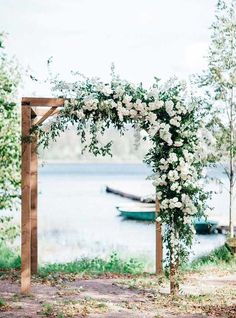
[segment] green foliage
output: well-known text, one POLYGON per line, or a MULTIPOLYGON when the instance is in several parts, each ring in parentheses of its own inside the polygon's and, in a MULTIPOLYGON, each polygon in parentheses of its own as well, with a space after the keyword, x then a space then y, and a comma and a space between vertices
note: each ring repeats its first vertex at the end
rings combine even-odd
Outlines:
POLYGON ((20 133, 19 116, 16 103, 14 102, 15 98, 16 90, 19 80, 19 73, 15 64, 12 60, 8 59, 5 52, 2 43, 3 34, 0 34, 0 210, 5 209, 12 209, 15 205, 19 196, 19 184, 20 180, 19 176, 20 166, 20 133))
POLYGON ((0 243, 0 270, 16 269, 20 269, 21 264, 21 260, 19 254, 14 250, 16 249, 11 249, 3 243, 0 243))
MULTIPOLYGON (((19 73, 15 62, 7 58, 3 45, 3 35, 0 33, 0 210, 11 210, 16 207, 19 200, 20 180, 20 126, 18 110, 15 101, 15 97, 17 86, 19 82, 19 73)), ((17 228, 13 223, 11 218, 7 217, 1 216, 0 221, 0 241, 14 238, 17 233, 17 228)))
POLYGON ((114 253, 106 260, 100 258, 88 259, 86 258, 67 263, 63 264, 49 264, 45 266, 40 268, 39 272, 40 276, 46 277, 51 273, 60 273, 58 272, 67 273, 82 273, 96 275, 107 273, 132 274, 138 274, 142 272, 144 267, 142 263, 137 260, 132 258, 128 260, 123 260, 116 254, 118 253, 114 253))
POLYGON ((193 269, 198 269, 205 266, 212 266, 210 265, 222 266, 228 264, 235 263, 235 260, 233 255, 231 251, 227 245, 223 245, 223 246, 216 249, 209 254, 201 257, 192 262, 188 268, 193 269))

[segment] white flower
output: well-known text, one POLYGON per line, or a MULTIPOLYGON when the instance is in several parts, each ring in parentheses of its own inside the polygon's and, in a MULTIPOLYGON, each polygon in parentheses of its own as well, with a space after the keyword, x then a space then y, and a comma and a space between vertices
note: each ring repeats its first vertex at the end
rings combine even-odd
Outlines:
POLYGON ((83 109, 86 110, 90 110, 88 111, 95 110, 96 110, 98 106, 99 101, 97 100, 99 99, 97 99, 92 96, 88 96, 84 98, 84 102, 83 109))
POLYGON ((117 86, 115 89, 115 93, 116 93, 115 97, 121 97, 124 93, 125 91, 123 87, 121 86, 117 86))
POLYGON ((168 161, 169 163, 173 163, 178 161, 178 158, 176 154, 175 153, 171 153, 169 156, 168 161))
POLYGON ((180 208, 182 207, 182 203, 179 201, 177 197, 175 197, 169 200, 169 208, 172 209, 176 208, 180 208))
POLYGON ((83 119, 85 116, 84 112, 82 111, 84 110, 80 110, 76 112, 76 116, 81 119, 83 119))
POLYGON ((170 128, 169 124, 161 123, 160 126, 161 127, 160 132, 160 138, 167 142, 169 144, 167 145, 172 145, 173 142, 171 138, 172 136, 170 132, 169 133, 169 128, 170 128))
POLYGON ((170 170, 168 173, 168 179, 172 182, 173 182, 179 179, 179 176, 177 171, 175 170, 170 170))
POLYGON ((160 217, 157 217, 156 220, 156 222, 160 223, 162 221, 160 217))
POLYGON ((104 95, 107 96, 111 95, 113 92, 110 87, 111 86, 106 85, 101 89, 103 90, 101 90, 104 95))
POLYGON ((163 176, 157 178, 157 179, 153 181, 153 185, 156 186, 165 186, 167 185, 166 178, 167 178, 166 174, 161 175, 163 176))
POLYGON ((124 105, 125 104, 130 104, 131 100, 132 100, 132 96, 128 95, 124 95, 123 98, 124 105))
POLYGON ((156 194, 157 199, 160 200, 161 200, 162 196, 162 192, 160 191, 159 190, 156 194))
POLYGON ((166 161, 163 157, 160 161, 161 166, 160 164, 159 169, 161 170, 167 170, 169 166, 168 161, 166 161))
POLYGON ((180 157, 180 162, 176 169, 180 172, 180 176, 183 181, 187 180, 189 175, 190 175, 191 171, 190 170, 190 165, 187 163, 181 158, 180 157))
POLYGON ((175 191, 177 188, 178 190, 179 184, 178 182, 175 182, 171 184, 170 189, 173 191, 175 191))
POLYGON ((160 202, 160 208, 161 210, 165 210, 168 209, 169 205, 169 200, 168 199, 164 199, 164 200, 160 202))
POLYGON ((134 105, 134 107, 136 110, 141 112, 145 110, 146 106, 146 104, 141 102, 141 101, 139 98, 134 105))
POLYGON ((179 140, 180 141, 175 141, 174 144, 175 147, 181 147, 183 145, 183 141, 179 140))
POLYGON ((157 115, 155 113, 151 112, 150 112, 146 118, 151 124, 155 124, 155 123, 157 119, 157 115))
POLYGON ((158 97, 159 93, 159 90, 156 88, 152 88, 148 94, 148 97, 154 97, 154 98, 158 97))
POLYGON ((171 117, 170 124, 177 127, 180 127, 180 123, 181 117, 180 116, 176 116, 172 118, 171 117))
POLYGON ((160 128, 160 125, 158 121, 157 121, 149 128, 148 133, 151 137, 154 137, 156 135, 160 128))
POLYGON ((137 111, 133 109, 132 108, 129 112, 131 117, 133 118, 137 116, 137 111))
POLYGON ((113 108, 117 108, 118 106, 116 102, 112 100, 110 103, 110 106, 113 110, 113 108))
POLYGON ((174 107, 174 103, 170 100, 171 101, 166 101, 165 103, 165 107, 166 111, 170 117, 175 115, 175 113, 173 109, 174 107))
POLYGON ((190 197, 186 194, 182 194, 181 196, 181 200, 183 204, 183 210, 186 214, 193 215, 197 213, 197 209, 194 205, 190 197))
POLYGON ((194 157, 194 155, 193 154, 188 152, 189 151, 185 149, 183 150, 183 154, 184 156, 186 161, 190 163, 193 161, 194 157))
POLYGON ((159 108, 163 107, 164 103, 163 101, 156 100, 158 101, 150 102, 148 105, 148 110, 152 111, 154 110, 161 109, 159 108))

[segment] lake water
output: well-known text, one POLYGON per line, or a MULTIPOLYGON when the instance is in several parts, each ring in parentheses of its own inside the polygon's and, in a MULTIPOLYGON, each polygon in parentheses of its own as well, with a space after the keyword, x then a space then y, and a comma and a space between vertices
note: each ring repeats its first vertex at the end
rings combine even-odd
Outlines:
MULTIPOLYGON (((105 192, 105 185, 123 186, 132 192, 142 189, 144 193, 153 192, 151 184, 145 180, 151 171, 142 164, 48 164, 40 168, 39 177, 39 259, 41 263, 50 262, 64 262, 83 257, 93 257, 98 256, 105 257, 116 250, 123 257, 135 257, 145 260, 147 270, 153 270, 154 266, 155 236, 155 225, 135 221, 121 219, 115 206, 131 201, 105 192)), ((193 248, 192 257, 207 253, 215 247, 223 244, 225 240, 224 235, 197 235, 193 248)), ((212 202, 216 209, 216 214, 222 214, 222 208, 227 214, 224 194, 214 196, 212 202)))

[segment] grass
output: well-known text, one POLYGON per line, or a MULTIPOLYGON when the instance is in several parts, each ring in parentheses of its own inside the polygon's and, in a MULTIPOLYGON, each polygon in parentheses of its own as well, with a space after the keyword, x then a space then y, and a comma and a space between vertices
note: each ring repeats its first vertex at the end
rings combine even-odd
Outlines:
POLYGON ((93 313, 103 313, 107 312, 108 308, 107 304, 103 302, 90 298, 91 299, 82 299, 78 301, 72 300, 66 300, 61 302, 45 303, 42 305, 41 314, 44 317, 55 317, 59 318, 74 317, 87 317, 88 314, 93 313))
POLYGON ((197 271, 206 268, 214 266, 220 269, 230 269, 232 266, 235 270, 236 260, 231 251, 229 247, 226 244, 222 246, 218 248, 217 248, 207 255, 200 257, 189 264, 184 266, 183 265, 183 270, 192 271, 197 271))
POLYGON ((124 260, 119 257, 117 253, 114 253, 109 256, 109 258, 104 260, 105 259, 97 258, 91 259, 85 258, 71 262, 62 264, 58 263, 52 264, 48 264, 44 266, 39 269, 39 274, 41 277, 46 276, 51 273, 72 273, 70 274, 82 273, 90 275, 96 275, 108 273, 125 274, 132 274, 134 275, 142 273, 144 268, 144 264, 137 260, 133 258, 127 259, 129 260, 124 260))
POLYGON ((19 255, 16 251, 15 249, 11 249, 7 246, 5 244, 1 243, 0 246, 0 269, 3 270, 15 269, 19 269, 21 265, 21 260, 19 255))
MULTIPOLYGON (((44 277, 54 273, 80 274, 95 275, 100 275, 108 273, 119 274, 126 274, 135 275, 142 274, 144 269, 144 263, 136 259, 132 258, 125 260, 121 258, 115 252, 106 259, 98 258, 88 259, 90 258, 84 258, 66 263, 59 263, 47 264, 39 268, 39 276, 44 277)), ((236 260, 231 252, 230 248, 226 245, 216 249, 209 254, 201 257, 195 260, 191 263, 183 266, 182 271, 199 271, 205 268, 214 266, 220 269, 226 269, 235 268, 236 260)), ((11 249, 4 244, 0 244, 0 270, 20 269, 21 263, 20 257, 16 250, 11 249)))

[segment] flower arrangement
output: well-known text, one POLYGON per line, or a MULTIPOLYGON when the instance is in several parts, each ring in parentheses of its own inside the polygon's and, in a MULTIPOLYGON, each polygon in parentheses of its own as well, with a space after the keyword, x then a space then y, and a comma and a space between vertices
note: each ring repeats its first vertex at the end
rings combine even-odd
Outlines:
POLYGON ((34 127, 32 133, 36 130, 39 135, 40 143, 46 148, 51 140, 55 140, 60 134, 72 125, 76 127, 77 132, 86 148, 96 155, 110 154, 112 141, 105 145, 100 142, 100 138, 108 127, 112 125, 122 133, 126 129, 126 124, 130 124, 146 132, 145 138, 149 138, 152 146, 143 160, 152 167, 153 174, 150 176, 156 189, 156 195, 160 205, 160 211, 157 220, 164 223, 164 240, 167 247, 167 256, 166 265, 170 267, 173 277, 179 262, 187 258, 194 234, 193 218, 203 216, 205 211, 207 194, 202 190, 201 180, 203 167, 205 163, 202 153, 202 147, 199 141, 199 134, 202 124, 203 113, 199 110, 198 103, 192 99, 187 99, 186 84, 171 80, 161 87, 158 78, 150 89, 145 89, 141 84, 136 86, 113 75, 111 82, 106 84, 98 79, 83 78, 71 83, 55 79, 53 81, 53 88, 57 96, 65 98, 65 104, 57 116, 45 126, 34 127))

